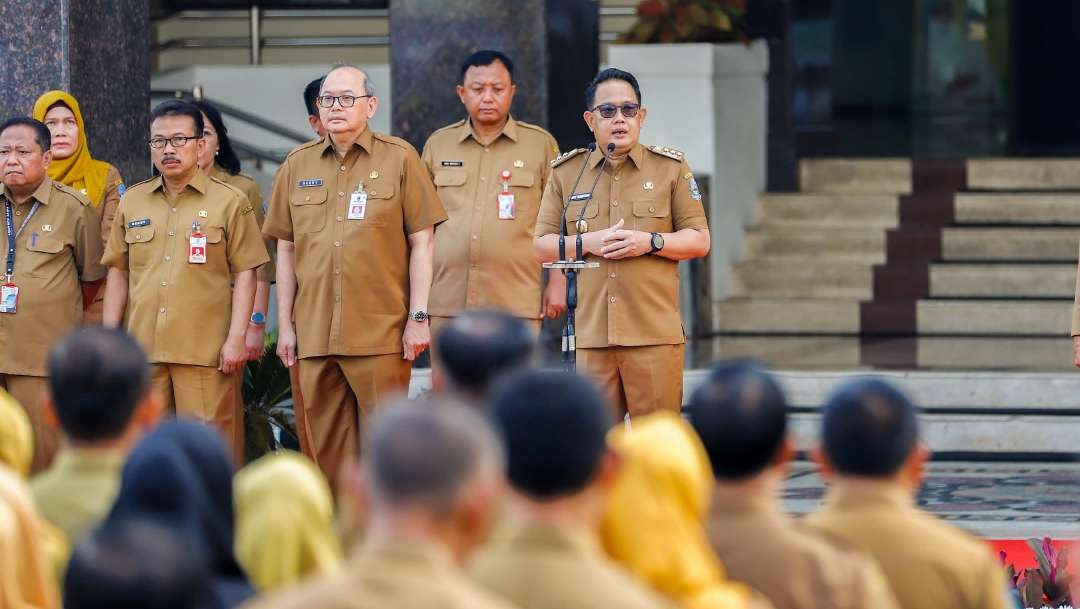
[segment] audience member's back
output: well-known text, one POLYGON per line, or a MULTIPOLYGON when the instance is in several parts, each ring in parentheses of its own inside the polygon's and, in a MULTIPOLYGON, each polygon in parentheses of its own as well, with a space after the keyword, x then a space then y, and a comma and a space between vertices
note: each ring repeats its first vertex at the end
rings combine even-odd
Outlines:
POLYGON ((40 518, 33 506, 28 489, 20 476, 4 465, 0 463, 0 609, 59 609, 60 605, 54 571, 41 541, 42 535, 40 518))
POLYGON ((779 386, 770 375, 753 363, 740 361, 717 365, 688 401, 691 423, 703 441, 716 481, 714 500, 708 528, 711 541, 730 578, 747 583, 770 599, 778 609, 884 609, 898 606, 885 579, 873 560, 843 549, 785 516, 779 505, 779 493, 793 449, 787 433, 787 403, 779 386))
POLYGON ((482 406, 493 383, 501 376, 528 365, 533 355, 536 339, 532 329, 522 320, 506 313, 487 310, 466 310, 446 323, 435 339, 433 357, 437 366, 433 369, 435 390, 474 407, 482 406))
POLYGON ((917 508, 914 498, 922 480, 927 451, 919 444, 916 409, 902 393, 883 381, 863 378, 840 387, 827 402, 823 413, 821 458, 823 473, 831 484, 823 507, 807 519, 809 525, 876 558, 904 609, 937 609, 946 605, 957 609, 1004 609, 1011 606, 1003 570, 987 546, 968 534, 917 508))

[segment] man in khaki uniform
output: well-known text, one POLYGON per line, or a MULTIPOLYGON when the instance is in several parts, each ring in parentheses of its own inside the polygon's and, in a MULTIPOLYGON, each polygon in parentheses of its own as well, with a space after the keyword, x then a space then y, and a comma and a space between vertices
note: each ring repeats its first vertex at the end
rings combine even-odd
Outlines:
POLYGON ((928 452, 919 442, 916 409, 904 395, 885 381, 870 378, 852 381, 838 388, 827 401, 823 413, 821 444, 817 457, 830 487, 823 507, 807 519, 808 525, 873 557, 879 563, 903 609, 934 609, 946 606, 962 609, 1005 609, 1012 606, 1003 569, 987 545, 964 532, 917 508, 914 497, 921 483, 928 452))
POLYGON ((361 421, 360 410, 367 411, 387 395, 408 389, 412 361, 430 344, 427 310, 431 282, 434 226, 447 217, 416 151, 405 140, 372 132, 367 123, 378 107, 373 88, 362 70, 348 66, 333 69, 324 79, 319 102, 328 137, 299 146, 290 153, 275 177, 263 233, 278 240, 278 300, 279 332, 278 353, 286 367, 295 365, 298 357, 306 434, 302 439, 303 451, 314 459, 333 486, 341 463, 355 452, 361 421))
POLYGON ((602 607, 626 609, 675 608, 675 604, 645 586, 603 554, 596 534, 608 492, 615 478, 617 458, 607 449, 606 435, 611 423, 603 397, 592 383, 579 375, 549 371, 526 371, 508 378, 490 398, 490 416, 506 447, 508 479, 513 492, 507 496, 507 526, 470 562, 470 573, 480 584, 529 609, 580 609, 602 607))
POLYGON ((869 558, 844 549, 802 526, 780 511, 779 495, 794 448, 787 432, 787 402, 781 389, 770 375, 753 363, 735 362, 717 365, 688 401, 690 420, 705 446, 716 480, 712 513, 706 526, 715 550, 731 580, 744 582, 767 597, 776 607, 786 609, 894 609, 899 607, 880 568, 869 558))
POLYGON ((321 577, 245 605, 245 609, 508 609, 514 606, 483 589, 463 574, 460 564, 487 535, 502 480, 503 457, 497 440, 481 415, 450 403, 402 403, 388 404, 374 415, 361 460, 350 459, 343 500, 354 504, 358 511, 370 515, 365 539, 351 561, 337 573, 321 577))
POLYGON ((147 351, 152 367, 152 384, 167 411, 204 421, 217 427, 232 447, 234 458, 242 463, 243 437, 242 371, 246 361, 245 338, 255 292, 255 269, 270 261, 255 220, 255 211, 242 192, 199 171, 198 160, 202 146, 203 117, 198 108, 186 101, 168 101, 157 106, 151 114, 150 145, 153 162, 161 175, 130 187, 122 198, 102 262, 109 267, 103 322, 108 327, 118 327, 122 323, 147 351))
MULTIPOLYGON (((571 236, 582 232, 585 259, 600 262, 600 268, 582 270, 578 278, 577 356, 580 369, 598 379, 620 416, 628 409, 632 416, 660 409, 678 410, 682 403, 682 374, 685 341, 679 310, 678 261, 705 256, 709 249, 709 233, 699 191, 689 168, 678 150, 640 145, 638 138, 646 113, 635 77, 616 68, 599 72, 586 91, 585 121, 596 137, 598 153, 579 149, 555 159, 553 174, 543 198, 535 232, 535 252, 541 263, 559 259, 559 233, 564 225, 571 236), (584 164, 583 178, 574 186, 584 164)), ((575 238, 566 239, 567 258, 574 256, 575 238)))
POLYGON ((51 159, 49 130, 41 123, 25 116, 7 120, 0 128, 0 166, 3 172, 3 209, 5 224, 2 241, 4 261, 3 293, 0 300, 0 388, 6 389, 26 410, 34 430, 34 456, 31 471, 38 472, 49 464, 57 448, 57 434, 43 419, 41 405, 46 393, 46 356, 52 344, 81 323, 84 307, 81 284, 103 279, 105 270, 100 263, 102 244, 97 216, 87 199, 72 189, 48 178, 46 171, 51 159))
POLYGON ((543 317, 556 317, 565 310, 565 279, 559 272, 549 274, 548 286, 544 288, 543 270, 532 254, 531 242, 542 195, 550 174, 550 163, 558 154, 558 146, 551 134, 537 126, 515 120, 509 113, 515 92, 512 61, 502 53, 488 50, 475 52, 463 64, 457 92, 469 117, 434 132, 425 144, 422 159, 433 179, 449 219, 439 227, 435 235, 434 276, 430 305, 431 327, 434 342, 447 321, 465 309, 484 308, 504 311, 526 320, 538 335, 543 317))

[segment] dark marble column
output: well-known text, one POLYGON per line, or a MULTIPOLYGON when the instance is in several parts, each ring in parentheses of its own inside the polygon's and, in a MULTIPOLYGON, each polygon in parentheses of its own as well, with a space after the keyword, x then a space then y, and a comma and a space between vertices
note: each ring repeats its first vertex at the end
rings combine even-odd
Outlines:
POLYGON ((767 40, 769 50, 768 97, 767 186, 768 191, 794 191, 798 189, 795 131, 793 117, 793 85, 794 63, 791 26, 792 16, 790 0, 758 0, 749 4, 749 26, 751 38, 761 38, 767 40))
POLYGON ((149 159, 146 138, 150 82, 150 28, 148 3, 144 0, 21 0, 17 2, 0 2, 0 27, 4 31, 0 49, 0 108, 4 115, 30 114, 35 100, 42 92, 53 89, 67 90, 78 100, 83 112, 91 150, 95 157, 116 165, 128 184, 149 176, 149 159))
POLYGON ((434 130, 464 117, 464 110, 455 92, 462 62, 471 52, 487 48, 499 50, 507 54, 514 62, 517 91, 511 112, 516 118, 550 128, 554 123, 570 137, 571 132, 561 126, 570 124, 564 115, 576 111, 580 122, 580 97, 587 80, 580 82, 584 72, 595 73, 598 59, 597 6, 595 1, 569 2, 545 0, 390 0, 391 71, 393 95, 392 122, 394 134, 406 139, 419 149, 434 130), (570 62, 570 50, 577 67, 568 79, 556 78, 554 61, 570 62), (552 103, 554 96, 563 96, 576 101, 572 110, 564 104, 552 103), (562 28, 557 35, 548 34, 552 25, 562 28))

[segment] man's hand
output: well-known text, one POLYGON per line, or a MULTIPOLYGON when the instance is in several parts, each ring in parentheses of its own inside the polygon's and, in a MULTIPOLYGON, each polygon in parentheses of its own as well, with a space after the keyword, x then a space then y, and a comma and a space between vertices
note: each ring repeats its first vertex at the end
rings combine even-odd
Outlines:
POLYGON ((218 370, 227 375, 232 374, 242 369, 246 362, 245 336, 239 335, 235 337, 231 336, 227 338, 220 352, 218 370))
POLYGON ((415 360, 430 344, 430 329, 427 321, 420 322, 410 319, 407 323, 402 337, 403 351, 403 359, 411 361, 415 360))
POLYGON ((276 353, 285 367, 289 368, 296 364, 297 360, 297 340, 295 332, 295 328, 293 324, 279 324, 279 332, 276 353))
POLYGON ((566 283, 565 279, 558 270, 551 270, 549 281, 543 293, 541 316, 549 318, 556 318, 567 310, 566 297, 566 283))
POLYGON ((622 229, 624 222, 621 218, 618 223, 604 233, 602 240, 601 255, 607 259, 620 259, 640 256, 649 253, 652 248, 651 243, 652 237, 650 233, 639 231, 622 229))
POLYGON ((246 331, 245 340, 246 357, 248 361, 257 361, 262 355, 265 349, 265 325, 261 324, 249 324, 246 331))

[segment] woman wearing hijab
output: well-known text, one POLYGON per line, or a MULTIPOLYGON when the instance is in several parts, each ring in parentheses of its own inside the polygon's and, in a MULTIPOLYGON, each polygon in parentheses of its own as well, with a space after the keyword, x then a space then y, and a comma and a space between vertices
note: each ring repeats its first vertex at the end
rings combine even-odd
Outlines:
POLYGON ((43 524, 32 503, 29 490, 21 477, 4 465, 0 465, 0 609, 60 609, 56 575, 41 542, 43 524))
MULTIPOLYGON (((233 148, 220 112, 211 104, 203 100, 194 100, 194 104, 202 110, 204 121, 203 138, 206 144, 198 164, 211 177, 235 187, 246 195, 255 215, 258 224, 261 228, 264 218, 262 193, 254 179, 240 172, 241 164, 233 148)), ((269 301, 270 285, 274 280, 275 271, 274 262, 258 267, 256 291, 251 322, 248 327, 246 338, 247 357, 250 362, 260 358, 264 352, 265 324, 269 301)), ((273 261, 276 246, 268 239, 266 245, 273 261)))
POLYGON ((238 606, 253 595, 254 591, 234 555, 234 525, 232 493, 232 464, 225 444, 215 431, 201 424, 172 420, 161 425, 142 440, 129 457, 123 472, 119 494, 112 510, 96 535, 108 536, 132 519, 147 518, 166 525, 191 544, 191 551, 203 553, 211 575, 210 597, 205 604, 206 609, 226 609, 238 606))
POLYGON ((261 593, 296 583, 306 577, 326 573, 337 568, 342 560, 341 545, 334 531, 334 504, 331 492, 319 469, 309 460, 298 453, 282 452, 264 457, 241 470, 234 481, 237 516, 236 552, 239 560, 261 593))
POLYGON ((608 507, 601 526, 601 539, 609 555, 652 587, 672 598, 688 609, 738 609, 750 607, 770 607, 769 603, 746 587, 727 580, 722 567, 709 544, 704 527, 713 480, 707 456, 693 429, 676 413, 662 411, 634 419, 632 428, 618 427, 609 434, 609 444, 621 457, 622 467, 608 499, 608 507))
MULTIPOLYGON (((33 118, 44 123, 50 132, 52 158, 47 171, 51 179, 71 187, 85 195, 100 217, 102 240, 107 240, 120 199, 126 189, 117 168, 106 162, 94 159, 89 150, 84 121, 78 102, 69 93, 54 90, 41 95, 35 103, 33 110, 33 118)), ((87 304, 84 319, 86 323, 100 324, 105 290, 102 284, 92 300, 87 304)))

